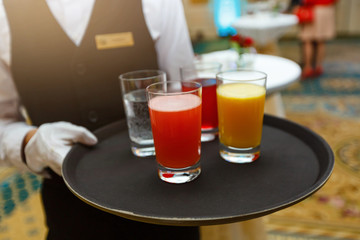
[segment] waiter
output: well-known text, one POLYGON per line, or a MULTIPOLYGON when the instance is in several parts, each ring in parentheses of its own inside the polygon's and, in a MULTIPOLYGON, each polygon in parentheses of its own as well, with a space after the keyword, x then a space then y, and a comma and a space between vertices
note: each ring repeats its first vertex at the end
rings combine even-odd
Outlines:
POLYGON ((75 142, 91 145, 97 144, 97 140, 91 131, 124 117, 123 106, 118 78, 121 73, 143 69, 163 69, 171 79, 177 80, 179 67, 192 61, 193 55, 181 0, 103 0, 99 1, 91 0, 0 0, 0 164, 25 169, 44 176, 42 188, 42 199, 46 215, 46 220, 49 231, 46 239, 199 239, 198 227, 173 227, 147 224, 128 220, 96 209, 80 201, 66 188, 61 176, 61 166, 65 156, 75 142))

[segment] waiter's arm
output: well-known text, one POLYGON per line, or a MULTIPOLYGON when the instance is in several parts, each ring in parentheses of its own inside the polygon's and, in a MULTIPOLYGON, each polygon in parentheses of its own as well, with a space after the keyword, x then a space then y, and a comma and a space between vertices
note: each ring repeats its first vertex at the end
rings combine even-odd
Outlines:
POLYGON ((194 55, 183 7, 181 0, 156 0, 158 1, 150 0, 143 0, 144 15, 152 37, 154 41, 158 56, 158 62, 159 68, 167 72, 168 76, 171 80, 180 80, 180 75, 179 68, 182 66, 187 65, 192 63, 194 59, 194 55), (155 12, 162 14, 154 14, 155 12))
POLYGON ((3 60, 0 60, 0 165, 13 166, 23 170, 28 170, 27 165, 23 161, 21 157, 21 149, 24 138, 28 132, 35 128, 26 124, 19 111, 19 98, 16 89, 12 80, 9 68, 3 60))

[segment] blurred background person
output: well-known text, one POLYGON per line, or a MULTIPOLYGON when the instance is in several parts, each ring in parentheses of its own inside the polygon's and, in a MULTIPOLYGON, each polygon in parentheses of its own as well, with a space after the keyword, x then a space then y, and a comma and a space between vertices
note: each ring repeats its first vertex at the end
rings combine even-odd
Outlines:
POLYGON ((297 1, 300 5, 295 6, 293 11, 296 12, 300 6, 309 6, 312 10, 313 18, 312 22, 301 24, 300 29, 299 37, 302 42, 303 63, 302 70, 302 79, 314 77, 321 75, 323 72, 323 63, 325 55, 325 42, 334 38, 336 34, 335 23, 335 4, 337 0, 300 0, 302 1, 297 1))

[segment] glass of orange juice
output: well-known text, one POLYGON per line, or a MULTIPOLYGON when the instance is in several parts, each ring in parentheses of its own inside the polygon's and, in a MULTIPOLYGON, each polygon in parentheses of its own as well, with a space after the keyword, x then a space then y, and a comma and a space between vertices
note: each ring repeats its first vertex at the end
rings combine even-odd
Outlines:
POLYGON ((266 83, 267 75, 263 72, 252 70, 239 70, 221 72, 217 74, 217 96, 220 150, 220 156, 227 161, 235 163, 247 163, 252 162, 259 158, 260 154, 260 146, 262 134, 263 121, 266 90, 266 83))
POLYGON ((161 180, 171 183, 182 183, 189 182, 198 177, 201 171, 200 164, 201 142, 201 111, 202 101, 201 99, 202 89, 201 83, 193 82, 168 81, 151 84, 146 88, 148 100, 148 104, 156 154, 156 158, 158 165, 158 174, 161 180))

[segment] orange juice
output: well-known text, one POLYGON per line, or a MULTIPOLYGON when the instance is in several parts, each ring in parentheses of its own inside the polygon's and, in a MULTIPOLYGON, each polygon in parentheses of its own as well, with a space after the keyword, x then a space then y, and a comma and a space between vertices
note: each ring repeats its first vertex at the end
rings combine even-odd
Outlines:
POLYGON ((230 84, 223 84, 217 87, 217 93, 218 114, 219 126, 219 132, 220 142, 226 146, 238 148, 247 148, 259 146, 261 141, 263 119, 264 111, 265 95, 266 91, 264 87, 252 84, 244 83, 234 83, 230 84))

